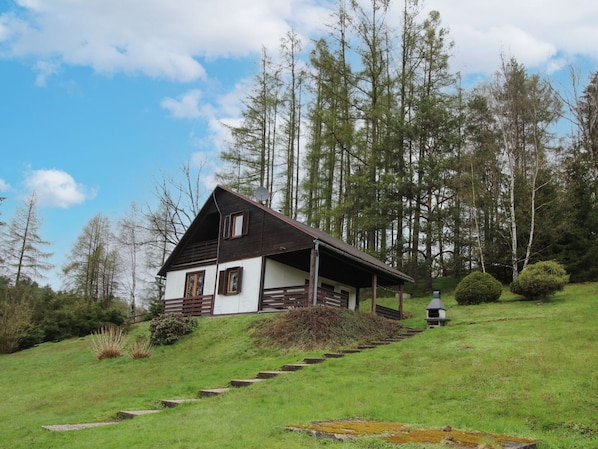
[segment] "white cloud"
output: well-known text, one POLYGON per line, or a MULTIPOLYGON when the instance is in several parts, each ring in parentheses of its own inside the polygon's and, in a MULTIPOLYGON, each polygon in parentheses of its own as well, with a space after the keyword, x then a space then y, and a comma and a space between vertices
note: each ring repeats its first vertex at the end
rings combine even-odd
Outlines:
POLYGON ((168 110, 174 118, 196 118, 200 117, 199 102, 201 98, 201 91, 195 89, 189 91, 175 99, 169 97, 162 100, 161 105, 164 109, 168 110))
POLYGON ((2 192, 10 190, 11 187, 4 179, 0 178, 0 192, 2 192))
POLYGON ((530 68, 535 67, 550 71, 562 65, 564 60, 571 60, 580 55, 598 60, 598 47, 592 44, 598 37, 598 3, 594 0, 576 0, 575 5, 557 0, 538 0, 525 2, 520 0, 503 0, 499 2, 492 0, 427 0, 427 10, 435 9, 440 12, 443 26, 449 28, 451 37, 455 42, 455 56, 452 63, 454 69, 467 73, 489 73, 498 70, 501 52, 507 57, 512 56, 530 68))
POLYGON ((38 61, 36 65, 36 69, 38 73, 35 84, 39 87, 44 87, 46 84, 46 79, 50 76, 56 74, 58 71, 58 64, 54 62, 44 61, 38 61))
POLYGON ((64 208, 65 209, 73 205, 81 204, 87 199, 95 197, 95 192, 76 182, 71 175, 63 171, 55 169, 44 169, 40 170, 33 170, 28 173, 24 182, 26 189, 35 194, 40 206, 64 208))
POLYGON ((262 0, 255 2, 243 0, 128 0, 124 2, 116 0, 55 0, 51 1, 19 0, 17 9, 0 15, 0 41, 5 41, 0 51, 14 57, 58 61, 62 64, 88 66, 101 73, 136 73, 182 81, 195 80, 206 76, 198 58, 210 58, 242 56, 259 52, 262 46, 275 47, 290 26, 296 27, 300 33, 320 24, 326 16, 316 0, 262 0))

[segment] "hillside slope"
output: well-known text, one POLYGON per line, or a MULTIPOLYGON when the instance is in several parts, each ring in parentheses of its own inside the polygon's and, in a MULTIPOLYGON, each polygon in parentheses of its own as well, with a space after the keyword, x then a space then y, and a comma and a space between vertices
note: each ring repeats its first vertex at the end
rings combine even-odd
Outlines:
MULTIPOLYGON (((317 351, 307 353, 256 346, 247 333, 251 323, 271 317, 259 315, 201 319, 198 332, 171 347, 157 348, 149 359, 134 360, 123 358, 98 362, 90 351, 88 339, 77 339, 55 344, 45 344, 22 353, 0 356, 0 393, 2 397, 0 448, 318 448, 331 444, 284 430, 287 424, 306 424, 313 421, 356 417, 434 427, 450 426, 461 429, 525 436, 541 439, 540 448, 595 448, 598 444, 598 363, 596 356, 598 337, 593 319, 598 301, 598 284, 570 286, 545 305, 505 298, 500 303, 470 307, 457 307, 451 298, 442 297, 452 321, 447 328, 429 330, 411 339, 331 360, 249 387, 108 427, 65 433, 46 432, 41 425, 98 421, 112 418, 119 410, 156 407, 161 399, 195 397, 200 389, 225 386, 232 378, 254 377, 258 371, 277 369, 284 364, 301 361, 304 357, 322 355, 317 351)), ((429 299, 406 301, 413 318, 406 324, 421 326, 429 299)), ((387 442, 353 441, 342 447, 387 447, 387 442)), ((133 333, 145 332, 143 326, 133 333)))

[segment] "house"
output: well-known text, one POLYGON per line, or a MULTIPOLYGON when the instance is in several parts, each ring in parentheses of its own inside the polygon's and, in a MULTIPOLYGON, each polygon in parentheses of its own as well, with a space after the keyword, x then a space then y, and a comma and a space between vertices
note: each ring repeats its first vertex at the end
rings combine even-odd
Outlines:
POLYGON ((403 283, 414 281, 411 277, 392 268, 373 257, 321 231, 294 220, 222 186, 217 186, 159 272, 166 280, 164 298, 164 312, 169 313, 180 312, 187 315, 198 316, 249 313, 283 310, 293 307, 318 304, 348 308, 354 310, 359 309, 360 289, 371 288, 373 295, 372 308, 375 312, 375 296, 377 286, 397 286, 402 290, 403 283))

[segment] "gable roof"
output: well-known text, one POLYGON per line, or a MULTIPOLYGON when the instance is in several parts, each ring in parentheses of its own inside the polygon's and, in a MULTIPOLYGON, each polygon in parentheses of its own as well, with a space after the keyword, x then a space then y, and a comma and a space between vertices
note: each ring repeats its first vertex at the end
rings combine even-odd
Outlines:
MULTIPOLYGON (((318 229, 292 219, 244 196, 222 185, 218 185, 212 193, 211 198, 215 196, 219 190, 226 192, 240 199, 274 217, 310 237, 328 252, 334 253, 341 258, 350 260, 354 264, 369 270, 383 277, 385 285, 401 284, 405 282, 414 282, 413 278, 391 267, 374 257, 318 229)), ((176 256, 182 249, 193 233, 195 228, 200 225, 201 220, 210 204, 210 199, 208 199, 187 231, 173 251, 158 274, 164 275, 176 256)))

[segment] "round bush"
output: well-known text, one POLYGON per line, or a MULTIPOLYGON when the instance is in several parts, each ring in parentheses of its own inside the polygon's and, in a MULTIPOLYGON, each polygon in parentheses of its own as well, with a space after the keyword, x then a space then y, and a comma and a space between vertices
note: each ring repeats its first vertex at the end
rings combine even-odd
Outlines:
POLYGON ((528 300, 542 300, 546 299, 558 291, 562 291, 564 287, 569 281, 569 276, 562 265, 555 261, 541 261, 527 266, 519 275, 516 280, 511 283, 510 288, 511 292, 521 296, 528 300))
POLYGON ((184 335, 191 333, 197 328, 197 322, 194 318, 186 317, 181 314, 163 314, 151 320, 149 328, 151 334, 150 339, 151 344, 156 345, 169 345, 173 344, 184 335))
POLYGON ((461 280, 457 286, 455 292, 455 298, 458 304, 463 305, 470 305, 496 301, 500 298, 502 291, 502 287, 501 283, 488 273, 478 272, 472 272, 461 280))

